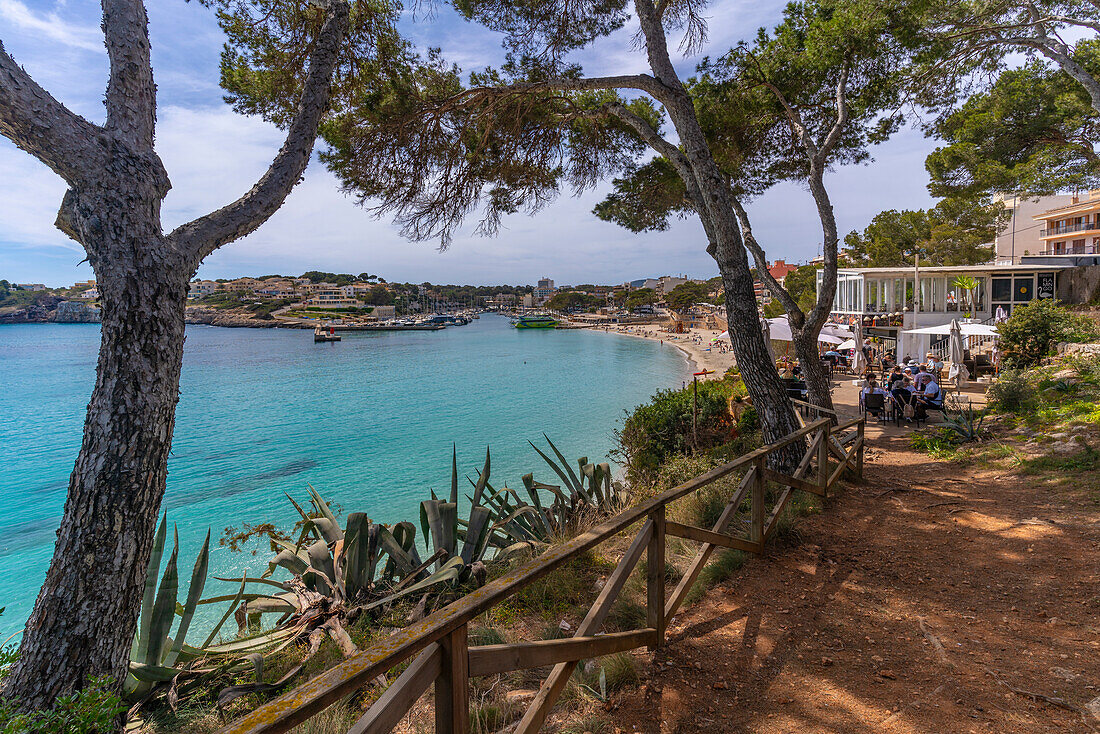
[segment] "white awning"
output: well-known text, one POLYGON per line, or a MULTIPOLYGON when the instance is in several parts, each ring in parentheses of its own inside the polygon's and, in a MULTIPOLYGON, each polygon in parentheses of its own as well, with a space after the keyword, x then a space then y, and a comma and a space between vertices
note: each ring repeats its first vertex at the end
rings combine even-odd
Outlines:
MULTIPOLYGON (((995 326, 983 324, 963 323, 959 324, 962 336, 997 336, 998 333, 995 326)), ((902 333, 909 334, 938 335, 944 336, 949 335, 951 328, 951 323, 941 325, 903 331, 902 333)))

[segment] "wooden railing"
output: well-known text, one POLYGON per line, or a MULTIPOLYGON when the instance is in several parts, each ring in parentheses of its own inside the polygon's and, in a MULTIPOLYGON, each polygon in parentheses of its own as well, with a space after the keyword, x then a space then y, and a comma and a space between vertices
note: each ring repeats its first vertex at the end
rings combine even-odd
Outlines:
POLYGON ((845 471, 862 475, 864 420, 859 417, 845 421, 824 416, 783 439, 745 455, 645 501, 546 552, 261 707, 221 730, 222 734, 266 734, 284 732, 367 685, 399 664, 413 660, 349 730, 349 734, 379 734, 390 731, 429 687, 434 685, 436 734, 465 734, 469 727, 469 678, 525 669, 554 666, 515 730, 519 734, 538 732, 579 661, 643 647, 656 650, 664 645, 666 622, 677 612, 715 548, 730 548, 760 554, 778 526, 780 515, 795 490, 824 497, 845 471), (467 636, 469 622, 541 577, 638 524, 642 524, 572 638, 468 647, 467 636), (668 505, 738 471, 744 472, 717 522, 709 530, 665 519, 668 505), (600 630, 613 605, 643 554, 647 556, 647 618, 645 628, 601 635, 600 630), (684 575, 670 594, 665 591, 665 541, 670 535, 702 544, 684 575), (795 443, 806 447, 799 465, 790 475, 768 467, 768 456, 795 443), (748 537, 730 528, 748 525, 748 537))

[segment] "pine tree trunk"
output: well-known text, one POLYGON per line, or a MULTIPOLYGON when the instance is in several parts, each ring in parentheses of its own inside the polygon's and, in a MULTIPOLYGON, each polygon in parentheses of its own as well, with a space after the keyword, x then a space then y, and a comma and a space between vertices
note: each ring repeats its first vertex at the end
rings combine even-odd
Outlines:
POLYGON ((182 359, 187 282, 192 271, 166 244, 159 230, 157 195, 129 196, 116 190, 104 196, 68 194, 66 200, 73 227, 87 240, 102 297, 102 330, 96 382, 88 408, 82 445, 72 475, 52 561, 27 626, 19 658, 5 687, 5 695, 18 698, 24 710, 52 708, 57 697, 82 688, 95 677, 109 676, 116 691, 122 683, 139 609, 158 512, 165 486, 182 359))
MULTIPOLYGON (((800 428, 794 413, 794 409, 765 344, 760 323, 752 277, 746 263, 736 263, 736 255, 747 258, 740 243, 726 243, 720 240, 713 253, 723 279, 727 310, 728 331, 740 374, 753 401, 753 405, 759 415, 764 439, 768 443, 775 442, 800 428)), ((796 442, 788 447, 769 456, 769 461, 776 470, 791 472, 797 467, 804 450, 804 442, 796 442)))
POLYGON ((813 331, 809 329, 801 330, 792 329, 793 344, 807 385, 808 400, 811 404, 828 409, 833 410, 830 380, 819 354, 817 339, 820 329, 813 331))

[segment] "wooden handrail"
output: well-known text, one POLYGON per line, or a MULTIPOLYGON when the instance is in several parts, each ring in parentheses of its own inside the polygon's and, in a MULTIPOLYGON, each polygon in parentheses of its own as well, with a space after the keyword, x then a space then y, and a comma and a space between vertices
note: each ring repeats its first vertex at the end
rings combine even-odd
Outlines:
MULTIPOLYGON (((466 627, 471 620, 572 559, 645 520, 643 526, 578 630, 572 644, 558 643, 540 649, 536 642, 507 646, 521 663, 570 658, 597 634, 611 606, 643 552, 649 555, 646 627, 591 646, 588 658, 636 641, 632 647, 663 645, 665 623, 682 601, 715 545, 726 545, 734 538, 723 533, 748 492, 752 493, 752 543, 744 542, 758 553, 773 530, 783 506, 796 489, 822 495, 853 462, 862 471, 863 417, 835 426, 830 418, 821 418, 777 441, 747 454, 644 501, 557 546, 339 664, 224 727, 219 734, 274 734, 291 728, 366 685, 395 666, 431 647, 430 657, 421 656, 414 674, 403 678, 423 690, 427 676, 436 670, 437 732, 466 732, 468 678, 489 668, 485 651, 469 651, 466 646, 466 627), (665 521, 667 505, 741 469, 748 469, 735 496, 711 532, 665 521), (691 568, 666 605, 663 574, 666 534, 687 537, 705 543, 691 568), (814 439, 794 475, 778 474, 765 466, 767 455, 813 435, 814 439), (770 514, 765 512, 763 487, 767 480, 788 485, 770 514), (832 443, 837 433, 856 426, 859 434, 848 452, 832 443), (844 456, 834 472, 829 473, 827 445, 844 456), (816 458, 818 477, 828 477, 827 483, 806 478, 816 458)), ((537 732, 576 662, 559 662, 517 728, 517 732, 537 732)), ((365 715, 353 731, 384 731, 379 726, 392 720, 399 702, 412 703, 416 698, 390 691, 374 705, 385 704, 385 711, 365 715)))

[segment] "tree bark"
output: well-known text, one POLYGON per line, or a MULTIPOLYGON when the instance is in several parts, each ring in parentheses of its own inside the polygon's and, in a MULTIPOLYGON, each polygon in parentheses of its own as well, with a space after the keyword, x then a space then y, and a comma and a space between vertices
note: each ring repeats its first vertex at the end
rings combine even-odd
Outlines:
POLYGON ((52 709, 58 697, 83 688, 94 678, 106 676, 112 689, 121 690, 140 607, 158 513, 165 488, 184 344, 184 321, 188 283, 203 257, 218 247, 256 229, 280 207, 307 167, 319 124, 330 102, 330 83, 349 24, 349 4, 344 0, 328 0, 325 21, 313 44, 297 114, 288 127, 287 140, 257 184, 240 199, 165 236, 160 223, 160 204, 171 185, 153 146, 155 99, 145 9, 141 0, 103 0, 104 32, 111 66, 106 126, 98 127, 73 114, 41 88, 0 48, 0 133, 50 166, 70 184, 55 224, 83 246, 96 275, 102 303, 101 343, 95 388, 88 406, 82 445, 73 471, 52 561, 24 633, 19 658, 4 686, 4 695, 18 700, 22 710, 52 709))
POLYGON ((161 191, 147 182, 143 190, 68 193, 61 221, 81 234, 90 253, 102 299, 102 338, 95 386, 88 406, 82 445, 73 471, 53 558, 24 634, 24 642, 5 689, 25 709, 50 709, 57 697, 84 687, 93 678, 106 676, 118 683, 126 676, 128 654, 140 606, 158 510, 165 487, 184 342, 184 314, 190 269, 165 246, 156 217, 161 191))
POLYGON ((818 347, 817 337, 820 332, 820 327, 816 330, 807 329, 799 330, 792 328, 793 343, 807 386, 808 400, 811 404, 832 410, 831 387, 829 376, 821 359, 818 347))
MULTIPOLYGON (((771 443, 799 429, 793 405, 779 376, 763 338, 752 275, 747 266, 747 260, 741 241, 720 240, 715 245, 712 253, 718 265, 723 281, 730 338, 739 371, 759 416, 765 442, 771 443)), ((802 443, 795 442, 784 449, 769 455, 769 461, 776 470, 790 473, 797 467, 804 450, 802 443)))
MULTIPOLYGON (((709 250, 716 261, 723 278, 730 338, 740 373, 760 418, 765 440, 770 443, 798 430, 799 426, 790 400, 767 350, 760 325, 753 282, 727 181, 714 158, 697 118, 693 101, 681 82, 669 56, 664 29, 652 0, 635 0, 635 6, 646 43, 647 56, 655 78, 663 85, 657 98, 664 105, 680 139, 683 151, 672 158, 694 202, 710 243, 709 250)), ((780 470, 791 471, 797 466, 805 447, 796 441, 768 458, 780 470)))

